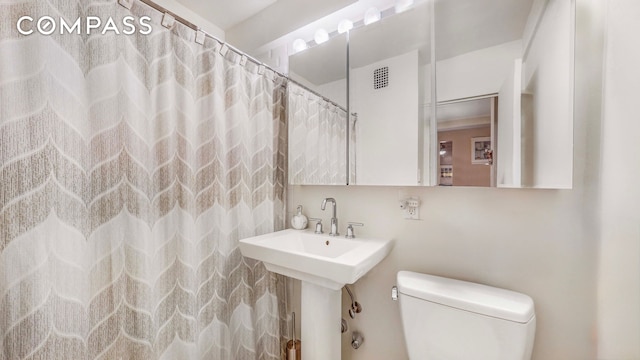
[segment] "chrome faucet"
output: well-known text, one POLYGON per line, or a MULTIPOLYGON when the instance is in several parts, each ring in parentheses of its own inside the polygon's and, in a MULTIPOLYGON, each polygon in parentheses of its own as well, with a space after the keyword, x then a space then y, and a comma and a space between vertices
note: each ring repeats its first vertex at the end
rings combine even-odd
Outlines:
POLYGON ((332 236, 337 236, 339 235, 338 230, 338 222, 336 214, 337 210, 337 206, 336 201, 334 198, 325 198, 322 203, 321 208, 324 211, 326 207, 326 203, 331 201, 333 209, 333 214, 331 220, 331 229, 329 235, 332 236))

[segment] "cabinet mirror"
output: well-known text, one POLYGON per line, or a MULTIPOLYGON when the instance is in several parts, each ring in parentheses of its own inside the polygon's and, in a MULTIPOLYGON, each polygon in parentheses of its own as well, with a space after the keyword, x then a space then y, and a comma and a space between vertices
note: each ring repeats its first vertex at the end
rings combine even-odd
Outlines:
POLYGON ((414 1, 412 6, 397 14, 393 5, 381 11, 381 20, 365 25, 360 20, 348 35, 335 36, 328 42, 290 57, 290 76, 326 99, 323 105, 314 105, 313 95, 306 94, 299 107, 291 97, 305 90, 290 90, 290 182, 297 184, 334 184, 365 185, 521 187, 563 189, 572 187, 573 156, 574 22, 575 3, 571 0, 435 0, 431 1, 414 1), (333 120, 317 127, 294 120, 298 111, 306 121, 316 116, 315 106, 319 115, 326 108, 333 120))
POLYGON ((438 152, 436 174, 436 183, 441 186, 478 186, 556 188, 571 188, 573 161, 573 73, 574 1, 560 0, 448 0, 435 2, 435 53, 436 57, 438 152))

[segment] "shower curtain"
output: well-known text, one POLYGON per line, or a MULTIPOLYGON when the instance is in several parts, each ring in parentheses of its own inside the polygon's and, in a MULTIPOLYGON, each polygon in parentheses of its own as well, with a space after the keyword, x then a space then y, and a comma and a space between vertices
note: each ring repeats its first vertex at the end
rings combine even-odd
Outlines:
POLYGON ((208 37, 203 45, 195 43, 196 32, 176 22, 170 29, 161 26, 162 14, 136 1, 130 11, 113 1, 10 1, 0 2, 0 359, 279 359, 284 328, 283 279, 266 271, 262 264, 242 257, 237 245, 239 239, 284 228, 285 155, 287 134, 282 79, 271 71, 257 66, 208 37), (121 20, 125 16, 151 16, 152 34, 20 35, 14 24, 21 15, 63 17, 71 21, 90 15, 121 20))
POLYGON ((289 81, 287 109, 288 114, 290 146, 289 151, 289 179, 292 184, 310 185, 314 184, 323 185, 343 185, 347 184, 346 165, 346 111, 328 102, 322 98, 289 81))

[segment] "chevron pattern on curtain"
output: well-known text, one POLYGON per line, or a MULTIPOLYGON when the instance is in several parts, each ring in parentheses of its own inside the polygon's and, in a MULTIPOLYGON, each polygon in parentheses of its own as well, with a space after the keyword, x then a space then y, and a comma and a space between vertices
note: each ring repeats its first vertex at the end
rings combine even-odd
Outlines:
POLYGON ((204 45, 195 44, 195 32, 177 22, 170 31, 160 25, 163 15, 136 1, 130 11, 113 1, 43 0, 11 1, 0 2, 0 359, 280 359, 284 330, 284 280, 266 271, 262 264, 242 257, 237 245, 239 239, 284 228, 287 131, 282 79, 268 69, 263 75, 252 62, 242 66, 239 55, 231 51, 221 54, 219 42, 207 37, 204 45), (62 17, 72 21, 90 15, 119 20, 126 16, 151 16, 153 31, 150 35, 20 35, 14 26, 21 15, 62 17))

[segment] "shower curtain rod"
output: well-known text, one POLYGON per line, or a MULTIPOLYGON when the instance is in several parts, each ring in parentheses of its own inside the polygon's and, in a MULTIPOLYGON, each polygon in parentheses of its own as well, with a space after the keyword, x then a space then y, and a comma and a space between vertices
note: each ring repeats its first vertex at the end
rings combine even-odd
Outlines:
POLYGON ((329 103, 346 112, 346 109, 335 102, 322 95, 303 84, 278 71, 272 67, 260 61, 243 51, 242 51, 228 43, 221 40, 215 36, 208 33, 196 25, 158 4, 150 0, 138 0, 142 3, 162 13, 167 13, 174 17, 175 20, 196 31, 200 31, 211 38, 222 44, 226 44, 229 49, 242 56, 244 56, 250 61, 257 65, 267 68, 288 81, 293 83, 301 87, 329 103))

